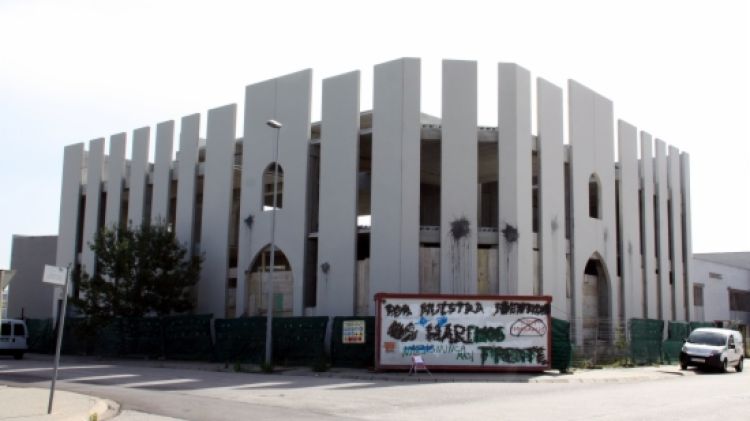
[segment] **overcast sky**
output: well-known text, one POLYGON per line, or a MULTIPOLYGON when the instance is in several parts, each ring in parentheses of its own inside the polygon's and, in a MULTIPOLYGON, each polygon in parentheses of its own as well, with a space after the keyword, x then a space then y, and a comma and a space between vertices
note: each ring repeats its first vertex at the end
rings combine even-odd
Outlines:
POLYGON ((440 116, 440 60, 446 58, 478 60, 479 66, 479 123, 496 126, 496 63, 517 62, 537 75, 564 87, 567 79, 575 79, 614 101, 615 115, 691 154, 692 175, 693 243, 695 252, 750 251, 750 202, 747 182, 750 178, 750 11, 745 0, 729 1, 519 1, 308 1, 64 1, 0 0, 0 195, 0 268, 9 267, 12 236, 57 234, 63 146, 89 140, 124 132, 149 125, 179 117, 234 102, 242 107, 245 85, 306 68, 314 69, 313 119, 320 118, 321 79, 352 70, 362 70, 362 109, 372 107, 372 65, 404 56, 422 57, 422 111, 440 116))

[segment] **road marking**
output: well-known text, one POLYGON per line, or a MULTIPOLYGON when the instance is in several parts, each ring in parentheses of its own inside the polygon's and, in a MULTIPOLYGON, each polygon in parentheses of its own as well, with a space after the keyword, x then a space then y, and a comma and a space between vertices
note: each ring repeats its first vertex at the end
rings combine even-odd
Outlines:
POLYGON ((142 382, 128 383, 123 384, 118 386, 123 387, 128 387, 132 388, 148 386, 154 386, 176 384, 182 384, 186 383, 199 382, 195 379, 166 379, 164 380, 159 380, 142 382))
POLYGON ((114 375, 107 375, 95 376, 81 377, 67 378, 63 379, 64 381, 71 382, 87 381, 96 380, 101 380, 121 378, 127 378, 138 377, 141 375, 131 374, 118 374, 114 375))

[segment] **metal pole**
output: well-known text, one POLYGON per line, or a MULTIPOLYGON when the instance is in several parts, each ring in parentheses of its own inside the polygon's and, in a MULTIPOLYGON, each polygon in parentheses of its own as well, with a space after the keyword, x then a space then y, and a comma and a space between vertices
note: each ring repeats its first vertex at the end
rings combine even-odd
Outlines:
POLYGON ((276 139, 274 151, 273 204, 271 219, 270 263, 270 269, 266 275, 268 279, 267 283, 268 293, 266 337, 266 349, 265 360, 266 366, 270 368, 272 363, 272 333, 273 311, 273 281, 275 261, 275 232, 277 204, 278 170, 278 155, 280 127, 275 127, 276 131, 276 139))
POLYGON ((53 377, 51 383, 48 407, 48 414, 51 414, 56 381, 58 372, 61 348, 61 345, 63 333, 68 295, 68 286, 70 278, 70 265, 67 266, 66 273, 66 278, 63 290, 64 297, 63 298, 62 308, 60 314, 60 320, 58 326, 58 332, 54 365, 53 377))

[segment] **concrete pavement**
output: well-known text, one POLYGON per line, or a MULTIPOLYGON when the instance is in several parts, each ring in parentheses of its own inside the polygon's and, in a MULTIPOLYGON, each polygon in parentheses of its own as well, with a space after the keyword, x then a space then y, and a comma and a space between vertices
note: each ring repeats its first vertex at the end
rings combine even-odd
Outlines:
POLYGON ((23 421, 40 420, 63 421, 98 420, 110 418, 117 413, 117 405, 95 397, 58 390, 55 391, 52 413, 48 415, 47 411, 49 395, 49 389, 9 387, 0 384, 0 419, 25 420, 23 421))

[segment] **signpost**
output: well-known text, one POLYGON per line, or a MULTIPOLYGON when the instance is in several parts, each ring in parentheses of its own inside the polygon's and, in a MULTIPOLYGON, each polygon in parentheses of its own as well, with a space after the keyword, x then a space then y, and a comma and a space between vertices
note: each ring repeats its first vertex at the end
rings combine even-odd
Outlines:
POLYGON ((377 341, 376 360, 378 369, 408 369, 412 364, 412 357, 418 356, 431 367, 445 370, 496 371, 541 371, 551 368, 551 296, 492 296, 393 294, 380 293, 375 296, 377 307, 376 330, 377 341))
POLYGON ((58 331, 54 364, 53 376, 50 389, 50 393, 48 407, 48 414, 51 414, 56 381, 58 372, 62 340, 68 295, 69 271, 69 265, 68 268, 46 265, 45 266, 43 278, 43 282, 63 287, 63 300, 58 326, 58 331))

